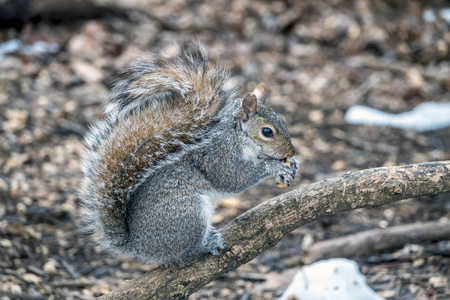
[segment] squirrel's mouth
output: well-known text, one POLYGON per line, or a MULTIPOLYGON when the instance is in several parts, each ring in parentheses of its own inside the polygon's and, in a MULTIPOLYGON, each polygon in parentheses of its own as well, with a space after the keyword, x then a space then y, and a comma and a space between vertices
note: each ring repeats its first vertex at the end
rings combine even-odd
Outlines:
POLYGON ((272 157, 272 156, 262 153, 258 156, 259 159, 274 160, 282 161, 282 162, 286 161, 286 158, 288 157, 280 158, 272 157))

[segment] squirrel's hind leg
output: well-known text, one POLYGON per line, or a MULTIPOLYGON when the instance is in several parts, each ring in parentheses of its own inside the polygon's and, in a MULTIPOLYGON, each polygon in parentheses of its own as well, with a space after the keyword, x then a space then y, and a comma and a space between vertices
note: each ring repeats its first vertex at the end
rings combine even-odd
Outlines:
POLYGON ((211 226, 207 235, 204 242, 203 249, 200 249, 201 252, 206 253, 210 253, 216 256, 220 254, 218 250, 223 250, 226 246, 226 244, 221 234, 211 226))

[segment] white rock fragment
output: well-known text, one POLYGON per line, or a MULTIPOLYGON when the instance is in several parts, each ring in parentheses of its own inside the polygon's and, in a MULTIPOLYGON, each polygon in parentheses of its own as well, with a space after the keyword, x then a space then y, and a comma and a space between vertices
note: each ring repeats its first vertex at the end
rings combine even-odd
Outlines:
POLYGON ((6 125, 8 125, 6 127, 13 132, 15 132, 25 127, 29 114, 27 111, 22 110, 12 109, 13 110, 9 110, 6 112, 8 121, 7 121, 6 125))
POLYGON ((43 265, 43 269, 46 274, 55 274, 57 270, 56 261, 52 259, 48 261, 43 265))
POLYGON ((81 60, 75 60, 71 65, 76 74, 82 79, 86 82, 99 82, 103 79, 103 75, 101 70, 97 67, 81 60))
POLYGON ((0 242, 0 247, 7 248, 13 247, 11 246, 13 245, 11 241, 6 239, 1 239, 0 242))
POLYGON ((448 8, 443 8, 440 12, 441 17, 449 24, 450 24, 450 8, 446 7, 448 8))
POLYGON ((34 274, 30 273, 25 273, 22 277, 24 281, 31 283, 36 284, 40 283, 41 279, 41 278, 34 274))
POLYGON ((433 11, 429 9, 425 9, 427 10, 424 10, 423 15, 423 19, 427 22, 434 22, 436 21, 436 17, 433 11))
POLYGON ((19 39, 13 39, 0 44, 0 60, 4 58, 5 55, 19 51, 26 55, 33 56, 39 55, 45 53, 55 53, 59 51, 59 45, 54 42, 48 42, 39 40, 34 42, 33 44, 23 44, 19 39))
POLYGON ((386 126, 419 132, 440 129, 450 126, 450 103, 425 102, 419 105, 412 110, 411 111, 397 114, 392 114, 384 112, 368 107, 359 105, 353 106, 347 111, 344 118, 349 124, 361 124, 382 126, 386 126))
POLYGON ((316 262, 316 263, 303 267, 294 277, 291 283, 283 294, 278 300, 296 299, 301 300, 334 300, 338 299, 355 300, 380 300, 385 299, 378 295, 367 285, 365 277, 361 274, 356 263, 350 260, 339 258, 316 262))
POLYGON ((438 276, 432 276, 434 277, 430 277, 428 282, 435 288, 445 288, 448 283, 448 278, 446 278, 438 276))

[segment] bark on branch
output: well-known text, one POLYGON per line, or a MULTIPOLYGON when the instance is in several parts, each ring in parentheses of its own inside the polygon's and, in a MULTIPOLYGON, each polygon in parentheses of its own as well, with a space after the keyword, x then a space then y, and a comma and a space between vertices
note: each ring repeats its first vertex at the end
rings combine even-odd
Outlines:
POLYGON ((184 299, 207 283, 251 260, 268 248, 277 244, 283 235, 303 225, 324 217, 359 208, 374 207, 392 203, 399 200, 423 196, 431 196, 450 191, 450 161, 443 161, 403 166, 371 169, 348 173, 341 177, 318 182, 281 195, 266 201, 235 219, 220 230, 227 244, 227 248, 217 257, 210 255, 202 255, 192 262, 184 266, 168 268, 157 268, 136 279, 127 281, 102 299, 184 299))

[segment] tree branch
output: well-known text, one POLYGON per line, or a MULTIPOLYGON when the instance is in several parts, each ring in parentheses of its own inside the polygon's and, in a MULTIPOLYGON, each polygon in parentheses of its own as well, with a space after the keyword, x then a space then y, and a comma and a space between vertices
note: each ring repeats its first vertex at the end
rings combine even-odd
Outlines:
POLYGON ((302 259, 303 263, 310 264, 317 261, 334 257, 351 258, 367 256, 383 250, 397 248, 409 243, 421 243, 429 241, 437 241, 450 239, 450 222, 444 222, 430 221, 390 227, 383 229, 375 229, 319 242, 316 243, 306 250, 307 254, 302 259))
POLYGON ((139 278, 125 282, 120 287, 100 299, 184 299, 207 283, 251 260, 267 249, 277 244, 283 235, 303 225, 318 219, 354 209, 372 207, 393 203, 399 200, 423 196, 433 196, 446 192, 450 192, 450 161, 443 161, 386 168, 369 169, 356 172, 350 172, 341 177, 321 181, 292 191, 266 201, 243 214, 232 221, 220 230, 227 244, 227 248, 218 257, 210 255, 200 255, 197 259, 186 265, 167 268, 156 268, 139 278))

